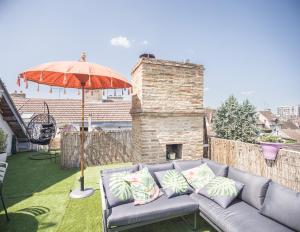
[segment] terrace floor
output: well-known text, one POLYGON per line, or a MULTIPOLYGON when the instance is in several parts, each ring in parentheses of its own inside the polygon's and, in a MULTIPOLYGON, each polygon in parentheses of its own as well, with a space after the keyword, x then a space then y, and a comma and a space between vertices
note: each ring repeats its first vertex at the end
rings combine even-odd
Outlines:
MULTIPOLYGON (((5 200, 9 213, 10 221, 6 223, 5 214, 0 203, 0 231, 34 232, 37 231, 57 231, 62 232, 69 231, 84 231, 93 232, 101 231, 101 208, 99 188, 98 183, 100 168, 108 168, 116 166, 123 166, 129 164, 108 165, 100 167, 88 167, 85 173, 86 186, 95 188, 96 190, 94 195, 88 198, 79 200, 71 200, 68 195, 70 190, 78 186, 78 182, 79 174, 78 170, 64 170, 60 169, 58 164, 48 160, 36 161, 28 158, 31 153, 20 153, 8 158, 8 171, 5 180, 4 192, 5 200)), ((179 219, 175 219, 135 229, 129 231, 131 232, 155 232, 159 231, 164 232, 170 231, 175 232, 185 232, 192 231, 179 219)), ((214 231, 203 219, 199 218, 199 231, 214 231)))

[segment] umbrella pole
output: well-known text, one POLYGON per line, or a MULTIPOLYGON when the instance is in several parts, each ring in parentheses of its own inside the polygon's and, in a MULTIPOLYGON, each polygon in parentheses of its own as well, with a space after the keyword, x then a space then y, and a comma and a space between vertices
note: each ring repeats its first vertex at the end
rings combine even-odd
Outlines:
POLYGON ((80 136, 81 140, 80 153, 80 167, 81 171, 80 180, 80 189, 76 189, 70 192, 70 197, 72 198, 76 198, 78 199, 87 197, 92 195, 94 191, 93 188, 84 188, 84 143, 85 139, 84 132, 84 92, 85 94, 84 84, 82 84, 82 116, 80 136))
POLYGON ((82 117, 81 134, 81 144, 80 161, 81 172, 80 183, 80 190, 83 191, 84 191, 84 91, 85 93, 83 84, 82 87, 82 117))

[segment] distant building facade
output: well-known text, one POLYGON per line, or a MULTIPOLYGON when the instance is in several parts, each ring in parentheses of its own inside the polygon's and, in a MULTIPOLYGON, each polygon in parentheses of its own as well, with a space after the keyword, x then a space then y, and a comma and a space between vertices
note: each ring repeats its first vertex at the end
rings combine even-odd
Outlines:
POLYGON ((300 105, 296 106, 282 106, 277 108, 277 115, 281 118, 285 120, 287 119, 291 119, 296 117, 300 117, 300 105))

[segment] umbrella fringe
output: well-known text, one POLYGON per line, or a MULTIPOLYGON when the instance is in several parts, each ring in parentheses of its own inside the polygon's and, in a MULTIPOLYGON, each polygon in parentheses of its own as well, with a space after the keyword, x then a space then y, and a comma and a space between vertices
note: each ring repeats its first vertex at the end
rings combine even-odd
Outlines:
POLYGON ((43 72, 41 72, 39 81, 42 82, 43 80, 43 72))
POLYGON ((64 73, 64 77, 63 84, 66 85, 67 83, 67 75, 68 74, 64 73))
POLYGON ((26 78, 24 78, 25 88, 28 89, 28 82, 26 78))
POLYGON ((20 86, 20 74, 17 79, 17 82, 16 82, 19 88, 20 86))

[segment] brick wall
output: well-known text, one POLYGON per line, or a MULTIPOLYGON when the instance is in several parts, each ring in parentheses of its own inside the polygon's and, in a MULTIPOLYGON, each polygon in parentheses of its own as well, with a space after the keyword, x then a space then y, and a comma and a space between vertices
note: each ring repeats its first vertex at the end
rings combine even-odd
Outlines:
POLYGON ((201 158, 203 153, 203 66, 195 64, 177 62, 147 58, 141 58, 133 70, 132 75, 133 92, 131 113, 132 120, 133 151, 137 161, 141 162, 154 163, 166 161, 166 144, 182 144, 182 159, 194 159, 201 158))

